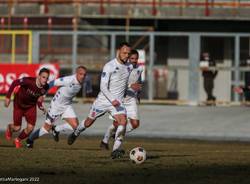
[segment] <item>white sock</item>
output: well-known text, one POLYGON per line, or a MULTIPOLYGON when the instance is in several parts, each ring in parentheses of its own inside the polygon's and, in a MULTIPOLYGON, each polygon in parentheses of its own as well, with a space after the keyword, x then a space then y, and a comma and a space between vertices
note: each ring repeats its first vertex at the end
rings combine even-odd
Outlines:
POLYGON ((68 130, 73 131, 73 129, 71 125, 67 123, 63 123, 65 124, 57 125, 55 128, 55 129, 57 132, 66 131, 68 130))
POLYGON ((112 134, 115 130, 115 126, 113 124, 109 126, 106 132, 102 141, 107 144, 108 143, 110 138, 112 134))
POLYGON ((85 130, 86 128, 84 124, 85 120, 83 120, 78 126, 75 130, 74 133, 76 136, 79 136, 81 132, 85 130))
POLYGON ((126 127, 126 133, 128 133, 134 130, 134 129, 131 124, 132 123, 128 123, 126 127))
POLYGON ((48 134, 49 132, 43 127, 41 127, 39 133, 39 137, 43 136, 44 134, 48 134))
POLYGON ((115 141, 113 147, 113 151, 119 149, 121 146, 123 139, 125 131, 126 131, 124 126, 123 125, 119 125, 117 128, 116 132, 115 141))

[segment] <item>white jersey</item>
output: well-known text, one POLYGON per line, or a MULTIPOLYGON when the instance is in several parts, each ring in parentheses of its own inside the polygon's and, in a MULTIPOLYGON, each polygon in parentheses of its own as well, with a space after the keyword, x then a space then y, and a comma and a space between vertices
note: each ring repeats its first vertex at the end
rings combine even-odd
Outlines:
POLYGON ((77 94, 80 90, 82 88, 83 84, 78 82, 77 78, 76 80, 76 76, 75 74, 73 75, 64 77, 54 80, 54 86, 58 86, 60 87, 57 91, 55 95, 52 100, 52 103, 55 103, 60 105, 61 106, 73 104, 72 103, 73 98, 77 95, 77 94))
MULTIPOLYGON (((130 74, 128 81, 128 86, 132 85, 130 84, 141 82, 141 75, 143 71, 143 68, 140 66, 135 67, 137 68, 133 68, 130 74)), ((131 87, 128 87, 126 91, 125 101, 126 99, 126 101, 132 98, 137 98, 137 96, 138 92, 133 90, 131 87)))
POLYGON ((131 71, 134 67, 129 63, 124 64, 120 64, 117 60, 118 59, 114 59, 105 64, 105 65, 102 72, 100 88, 100 92, 98 95, 98 100, 109 101, 110 103, 115 99, 120 101, 121 102, 123 100, 128 83, 128 79, 131 71))
POLYGON ((76 115, 72 106, 71 106, 73 98, 75 97, 80 90, 82 88, 83 84, 79 83, 76 78, 76 77, 75 73, 74 75, 64 77, 54 80, 52 85, 60 87, 57 91, 52 100, 49 108, 47 113, 45 122, 49 124, 51 124, 55 122, 57 118, 61 117, 62 119, 67 118, 76 118, 76 115))

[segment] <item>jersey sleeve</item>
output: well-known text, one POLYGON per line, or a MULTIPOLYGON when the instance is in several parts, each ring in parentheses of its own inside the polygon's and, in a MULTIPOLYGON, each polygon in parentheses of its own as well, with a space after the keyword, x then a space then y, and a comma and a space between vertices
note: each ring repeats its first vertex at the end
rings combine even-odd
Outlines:
MULTIPOLYGON (((142 75, 143 69, 141 66, 140 68, 139 72, 140 70, 140 75, 138 79, 138 83, 143 84, 142 75)), ((136 97, 138 101, 138 103, 140 103, 141 95, 141 91, 140 89, 137 93, 137 96, 136 97)))
POLYGON ((49 83, 49 88, 52 88, 54 86, 68 86, 70 83, 72 79, 71 76, 65 76, 67 77, 62 77, 54 80, 49 83))
POLYGON ((115 100, 115 99, 109 90, 109 84, 110 78, 112 74, 112 70, 110 66, 106 65, 105 65, 102 72, 101 76, 101 80, 100 89, 101 91, 107 99, 111 102, 115 100))
POLYGON ((142 78, 143 68, 142 67, 138 68, 140 69, 139 72, 140 72, 138 80, 138 81, 141 85, 143 83, 142 78))
POLYGON ((44 101, 45 96, 40 96, 37 101, 37 105, 40 110, 44 109, 43 103, 44 101))
POLYGON ((12 82, 12 83, 6 95, 7 98, 10 98, 12 93, 15 88, 15 87, 19 86, 23 86, 27 84, 28 83, 28 79, 24 77, 25 78, 18 79, 12 82))

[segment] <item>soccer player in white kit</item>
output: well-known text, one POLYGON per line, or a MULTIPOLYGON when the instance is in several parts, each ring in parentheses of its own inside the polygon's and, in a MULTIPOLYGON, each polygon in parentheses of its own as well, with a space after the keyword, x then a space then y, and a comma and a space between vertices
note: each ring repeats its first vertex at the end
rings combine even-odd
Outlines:
MULTIPOLYGON (((142 66, 138 65, 138 63, 139 53, 135 50, 131 50, 129 61, 133 66, 133 69, 129 77, 128 84, 128 88, 126 92, 125 99, 124 97, 123 103, 127 112, 127 118, 129 119, 129 123, 127 125, 126 129, 126 133, 130 132, 135 129, 138 128, 140 123, 139 118, 138 108, 139 98, 139 91, 137 91, 141 89, 141 75, 143 71, 143 70, 142 66), (133 86, 135 86, 136 84, 138 88, 137 90, 133 90, 133 86)), ((102 141, 101 142, 100 147, 108 150, 109 148, 108 143, 111 135, 113 134, 117 127, 117 123, 115 120, 112 125, 109 126, 102 141)))
POLYGON ((109 112, 115 119, 118 123, 117 132, 116 130, 115 141, 111 155, 112 159, 121 157, 124 153, 124 151, 120 149, 125 132, 126 122, 127 124, 126 117, 126 111, 122 102, 124 97, 127 86, 129 76, 132 69, 132 65, 127 62, 131 49, 128 43, 124 42, 119 45, 117 51, 117 57, 105 64, 102 73, 101 78, 100 91, 97 98, 93 103, 89 113, 88 117, 79 124, 77 128, 68 138, 68 143, 69 145, 73 144, 76 139, 80 134, 83 131, 94 123, 96 119, 107 112, 109 112))
MULTIPOLYGON (((37 139, 45 134, 48 134, 49 132, 52 128, 53 123, 60 117, 65 121, 67 122, 67 123, 57 126, 53 132, 54 134, 59 132, 61 130, 65 129, 74 130, 78 125, 78 119, 73 109, 72 105, 72 101, 74 97, 75 97, 82 87, 87 71, 86 67, 82 66, 78 66, 76 70, 76 74, 56 79, 50 83, 50 87, 57 86, 61 87, 57 90, 57 91, 52 100, 46 116, 46 118, 43 127, 40 128, 33 132, 26 141, 28 149, 33 147, 34 140, 37 139)), ((59 135, 55 136, 58 140, 58 136, 59 135)))

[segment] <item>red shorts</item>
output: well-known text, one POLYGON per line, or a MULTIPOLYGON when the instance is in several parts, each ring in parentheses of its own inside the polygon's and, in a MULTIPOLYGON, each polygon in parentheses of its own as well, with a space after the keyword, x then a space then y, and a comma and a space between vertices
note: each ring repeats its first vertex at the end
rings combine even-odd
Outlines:
POLYGON ((13 119, 15 127, 16 126, 21 126, 22 124, 22 117, 24 116, 28 124, 30 124, 34 126, 35 126, 37 114, 36 105, 33 106, 29 108, 22 108, 19 106, 14 102, 13 119))

